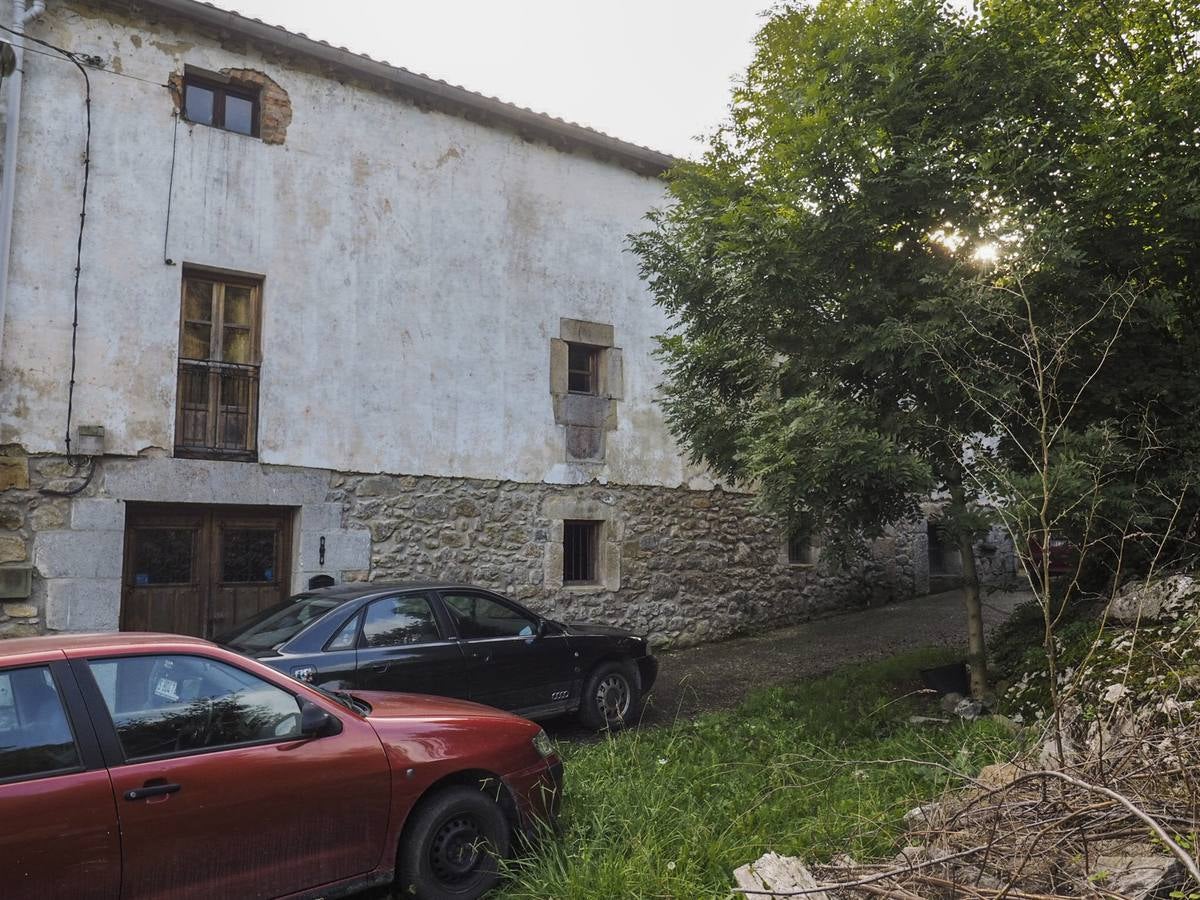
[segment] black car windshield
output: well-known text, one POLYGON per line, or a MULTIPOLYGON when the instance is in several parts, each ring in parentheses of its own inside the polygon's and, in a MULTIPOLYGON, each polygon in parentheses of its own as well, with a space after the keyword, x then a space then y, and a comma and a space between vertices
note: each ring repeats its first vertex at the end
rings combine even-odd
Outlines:
POLYGON ((307 626, 342 604, 343 600, 317 595, 298 595, 281 605, 269 610, 242 630, 227 637, 220 642, 239 650, 250 651, 274 649, 285 643, 307 626))

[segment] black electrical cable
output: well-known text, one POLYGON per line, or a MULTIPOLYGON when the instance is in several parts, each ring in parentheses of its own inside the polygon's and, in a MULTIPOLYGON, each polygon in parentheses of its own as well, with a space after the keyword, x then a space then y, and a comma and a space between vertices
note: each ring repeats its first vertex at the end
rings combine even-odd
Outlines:
MULTIPOLYGON (((155 87, 171 89, 170 84, 114 70, 105 66, 99 56, 90 56, 77 55, 79 60, 89 68, 116 77, 138 82, 155 87)), ((23 47, 24 52, 31 53, 57 61, 73 61, 69 59, 64 60, 61 52, 51 53, 32 46, 23 47)), ((16 32, 0 25, 0 29, 13 34, 18 34, 30 40, 36 40, 21 32, 16 32)))
MULTIPOLYGON (((90 464, 86 475, 82 483, 65 490, 60 490, 48 488, 42 488, 39 493, 46 496, 63 497, 70 497, 78 494, 88 487, 96 473, 99 462, 98 458, 93 456, 85 457, 90 464)), ((78 469, 71 477, 79 477, 78 469)))
MULTIPOLYGON (((0 25, 0 29, 18 37, 58 52, 75 64, 83 76, 85 84, 85 148, 83 162, 83 181, 80 220, 77 241, 74 275, 70 373, 68 388, 66 429, 65 437, 66 455, 71 459, 71 425, 73 413, 73 399, 77 361, 77 339, 79 316, 79 297, 83 240, 86 217, 87 199, 90 175, 91 113, 91 85, 87 68, 75 53, 13 29, 0 25)), ((17 148, 9 148, 9 152, 16 152, 17 148)))
POLYGON ((173 190, 173 185, 176 163, 177 135, 178 135, 179 113, 175 112, 173 116, 174 124, 170 173, 166 211, 166 219, 164 231, 163 253, 164 265, 174 265, 174 261, 168 256, 168 243, 173 190))

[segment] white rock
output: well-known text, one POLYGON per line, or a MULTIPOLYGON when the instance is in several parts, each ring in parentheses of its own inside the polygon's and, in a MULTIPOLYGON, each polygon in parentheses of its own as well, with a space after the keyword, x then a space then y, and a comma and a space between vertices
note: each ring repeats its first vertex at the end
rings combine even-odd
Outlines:
POLYGON ((1107 687, 1102 696, 1104 702, 1110 704, 1114 704, 1120 701, 1129 692, 1125 685, 1119 683, 1115 683, 1107 687))
MULTIPOLYGON (((735 885, 739 888, 757 891, 778 891, 783 893, 763 893, 740 895, 751 899, 773 900, 789 896, 786 892, 821 887, 803 862, 798 857, 785 857, 769 851, 755 862, 744 865, 733 871, 735 885)), ((813 900, 832 900, 826 891, 819 891, 802 896, 813 900)))
POLYGON ((950 721, 944 718, 923 716, 919 715, 914 715, 909 717, 908 722, 913 725, 923 725, 946 724, 950 721))
POLYGON ((903 820, 906 825, 911 828, 919 825, 923 825, 930 822, 933 814, 938 808, 938 804, 932 803, 913 808, 903 816, 903 820))
POLYGON ((1183 879, 1183 870, 1178 861, 1171 857, 1154 855, 1133 857, 1099 856, 1090 877, 1104 889, 1127 900, 1143 900, 1179 885, 1183 879))
POLYGON ((1107 614, 1109 619, 1118 623, 1131 624, 1137 621, 1152 622, 1163 620, 1175 620, 1200 610, 1200 586, 1195 577, 1188 575, 1172 575, 1148 585, 1141 581, 1133 581, 1123 586, 1108 603, 1107 614))
POLYGON ((953 710, 954 714, 969 721, 977 719, 982 715, 983 707, 982 703, 978 700, 970 698, 965 698, 958 703, 953 710))
POLYGON ((897 867, 919 865, 928 861, 929 857, 928 853, 925 847, 921 845, 910 845, 902 848, 893 860, 893 865, 897 867))

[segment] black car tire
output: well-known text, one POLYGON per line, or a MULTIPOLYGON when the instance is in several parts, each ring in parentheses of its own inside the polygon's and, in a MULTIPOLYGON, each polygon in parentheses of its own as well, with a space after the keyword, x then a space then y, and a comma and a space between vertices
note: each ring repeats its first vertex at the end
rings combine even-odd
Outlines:
POLYGON ((423 801, 406 828, 398 853, 396 893, 398 897, 426 900, 461 900, 480 897, 498 883, 500 871, 499 860, 509 854, 511 840, 511 828, 505 814, 494 800, 477 788, 463 786, 445 788, 423 801))
POLYGON ((590 673, 584 685, 579 715, 584 724, 595 730, 618 730, 635 723, 640 713, 641 696, 640 683, 636 666, 630 661, 611 661, 600 664, 590 673))

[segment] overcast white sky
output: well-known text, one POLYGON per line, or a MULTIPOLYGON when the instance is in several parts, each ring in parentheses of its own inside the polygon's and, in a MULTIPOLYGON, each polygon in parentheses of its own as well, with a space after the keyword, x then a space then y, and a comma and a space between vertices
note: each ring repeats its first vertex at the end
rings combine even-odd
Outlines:
POLYGON ((752 40, 770 0, 442 0, 215 0, 217 5, 492 96, 604 131, 620 138, 681 156, 696 156, 701 148, 693 136, 712 131, 726 116, 732 79, 746 69, 752 55, 752 40))

